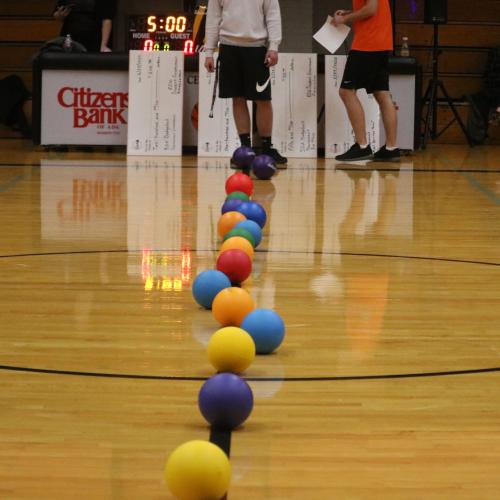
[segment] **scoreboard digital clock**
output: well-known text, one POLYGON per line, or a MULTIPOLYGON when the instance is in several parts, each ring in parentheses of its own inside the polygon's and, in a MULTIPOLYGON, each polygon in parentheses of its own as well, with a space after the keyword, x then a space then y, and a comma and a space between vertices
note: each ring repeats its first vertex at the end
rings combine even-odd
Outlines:
POLYGON ((205 33, 205 19, 206 7, 200 7, 196 13, 174 13, 151 15, 131 15, 128 19, 128 50, 163 51, 182 51, 187 55, 193 55, 199 52, 202 47, 205 33))

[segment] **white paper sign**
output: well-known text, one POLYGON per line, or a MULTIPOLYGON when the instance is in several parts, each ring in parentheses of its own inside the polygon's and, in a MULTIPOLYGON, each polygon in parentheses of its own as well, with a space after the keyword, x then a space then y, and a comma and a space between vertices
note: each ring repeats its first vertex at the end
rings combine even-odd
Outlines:
MULTIPOLYGON (((215 76, 215 72, 209 73, 204 66, 206 54, 202 52, 199 56, 199 95, 198 134, 198 155, 204 157, 231 157, 234 151, 241 145, 236 127, 234 123, 232 101, 232 99, 220 99, 218 96, 218 88, 213 113, 213 118, 209 118, 213 96, 215 76)), ((249 109, 250 117, 252 117, 251 108, 251 103, 249 103, 249 109)), ((214 61, 217 62, 218 54, 214 54, 214 61)))
POLYGON ((284 53, 279 55, 279 61, 277 65, 271 68, 271 79, 274 116, 273 121, 273 143, 280 153, 286 156, 300 158, 317 158, 317 54, 302 54, 284 53))
POLYGON ((127 134, 128 98, 128 75, 126 71, 84 70, 43 70, 42 78, 41 115, 41 144, 46 145, 62 144, 71 145, 125 145, 127 134))
POLYGON ((179 51, 158 52, 130 51, 129 80, 129 119, 127 155, 159 155, 178 156, 182 154, 183 97, 184 87, 184 53, 179 51))
MULTIPOLYGON (((345 107, 339 95, 339 90, 348 56, 325 56, 325 158, 332 158, 347 151, 355 142, 354 135, 345 107)), ((367 95, 366 91, 362 89, 357 92, 365 113, 365 118, 367 138, 374 152, 379 149, 380 143, 380 113, 378 105, 373 95, 367 95)))
POLYGON ((336 26, 332 25, 331 22, 333 18, 332 16, 328 16, 326 22, 318 32, 312 36, 313 38, 331 53, 335 53, 345 41, 350 32, 350 28, 344 24, 336 26))
MULTIPOLYGON (((403 75, 392 74, 390 77, 389 83, 391 95, 397 111, 398 117, 397 142, 398 147, 404 150, 413 150, 415 138, 415 104, 416 78, 415 74, 403 75)), ((384 128, 381 123, 380 134, 380 144, 385 144, 386 137, 384 128)))

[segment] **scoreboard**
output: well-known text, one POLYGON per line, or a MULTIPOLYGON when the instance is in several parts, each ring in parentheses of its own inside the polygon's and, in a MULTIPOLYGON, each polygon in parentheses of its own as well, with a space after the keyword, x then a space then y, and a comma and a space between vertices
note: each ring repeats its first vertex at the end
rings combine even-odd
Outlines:
POLYGON ((202 6, 195 13, 181 12, 173 12, 162 14, 128 15, 128 35, 127 50, 162 51, 183 51, 185 55, 191 56, 197 54, 202 49, 205 32, 205 19, 206 7, 202 6))

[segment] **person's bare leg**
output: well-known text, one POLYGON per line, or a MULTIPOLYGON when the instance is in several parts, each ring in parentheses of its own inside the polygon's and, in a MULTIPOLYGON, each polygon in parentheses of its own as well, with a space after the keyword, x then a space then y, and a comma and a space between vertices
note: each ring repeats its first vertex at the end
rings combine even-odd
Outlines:
POLYGON ((256 123, 258 132, 262 142, 262 149, 264 153, 272 157, 276 164, 277 168, 286 168, 287 158, 281 155, 277 149, 273 148, 272 141, 273 119, 273 110, 272 101, 269 100, 265 101, 260 101, 255 101, 256 109, 256 123))
POLYGON ((362 146, 366 146, 368 142, 366 136, 365 116, 363 108, 355 90, 340 88, 339 94, 346 108, 348 116, 354 131, 356 142, 362 146))
POLYGON ((380 108, 386 136, 386 147, 390 149, 397 147, 397 112, 390 93, 389 91, 374 91, 374 96, 380 108))
POLYGON ((243 97, 234 97, 233 100, 233 114, 236 127, 239 135, 244 134, 250 134, 250 116, 247 105, 247 100, 243 97))
POLYGON ((271 101, 255 101, 256 105, 256 113, 257 129, 260 137, 272 137, 273 117, 273 109, 271 101))

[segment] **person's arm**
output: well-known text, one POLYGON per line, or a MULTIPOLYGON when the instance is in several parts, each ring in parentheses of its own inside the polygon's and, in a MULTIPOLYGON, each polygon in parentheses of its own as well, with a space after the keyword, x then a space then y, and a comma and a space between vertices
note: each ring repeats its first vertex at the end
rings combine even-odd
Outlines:
POLYGON ((99 0, 96 3, 96 12, 98 17, 101 21, 101 41, 100 52, 111 52, 110 48, 113 22, 116 11, 116 0, 99 0))
POLYGON ((332 24, 336 25, 343 24, 348 24, 371 17, 376 14, 378 7, 378 0, 366 0, 365 4, 362 8, 355 11, 348 11, 340 10, 336 12, 334 18, 333 16, 332 24))
POLYGON ((112 29, 112 20, 110 19, 103 19, 102 24, 101 46, 100 49, 101 52, 111 52, 111 48, 110 50, 109 45, 112 29))
POLYGON ((59 1, 55 8, 53 13, 53 17, 57 20, 63 23, 66 18, 71 12, 71 5, 66 5, 60 4, 59 1))
POLYGON ((208 5, 207 12, 205 36, 205 53, 206 51, 205 67, 209 72, 213 72, 215 68, 213 55, 219 41, 219 35, 220 25, 222 18, 222 9, 220 0, 209 0, 208 5))
POLYGON ((278 0, 264 0, 264 9, 265 21, 268 32, 268 50, 266 56, 265 61, 268 66, 273 66, 277 64, 278 60, 278 49, 282 39, 282 28, 280 7, 278 0))

